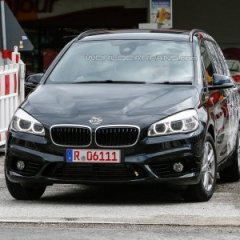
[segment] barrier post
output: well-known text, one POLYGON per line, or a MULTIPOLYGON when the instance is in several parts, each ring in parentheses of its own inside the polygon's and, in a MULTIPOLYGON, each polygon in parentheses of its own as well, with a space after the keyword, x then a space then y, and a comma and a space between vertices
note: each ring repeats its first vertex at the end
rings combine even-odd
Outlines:
POLYGON ((12 55, 12 63, 4 66, 0 66, 0 147, 5 145, 7 129, 13 115, 15 111, 20 104, 24 99, 24 95, 25 95, 24 91, 25 73, 25 65, 20 59, 20 54, 16 46, 12 55))
POLYGON ((20 71, 19 76, 19 84, 20 88, 19 89, 19 104, 22 103, 25 98, 25 64, 21 62, 19 66, 20 66, 19 71, 20 71))

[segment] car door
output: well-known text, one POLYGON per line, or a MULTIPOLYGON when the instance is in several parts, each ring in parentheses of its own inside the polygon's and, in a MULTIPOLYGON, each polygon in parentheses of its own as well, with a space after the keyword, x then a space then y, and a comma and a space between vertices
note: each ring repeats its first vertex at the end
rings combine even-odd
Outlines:
MULTIPOLYGON (((233 149, 234 138, 236 142, 236 133, 234 136, 230 136, 236 130, 231 130, 231 125, 235 123, 233 111, 234 99, 234 88, 229 88, 227 89, 223 88, 219 88, 212 91, 209 87, 208 96, 207 108, 209 115, 213 121, 214 125, 215 139, 216 144, 217 158, 219 162, 225 159, 233 149)), ((218 74, 225 75, 224 69, 219 59, 219 57, 216 51, 215 44, 214 42, 206 40, 201 41, 201 53, 205 76, 208 87, 213 86, 213 75, 218 74)))
MULTIPOLYGON (((237 88, 237 84, 236 83, 234 88, 227 89, 230 93, 228 96, 228 103, 229 119, 230 123, 229 124, 230 128, 229 129, 228 148, 228 153, 232 152, 236 142, 236 136, 238 132, 239 126, 239 106, 240 108, 239 101, 239 93, 237 88)), ((220 48, 217 44, 214 44, 215 49, 218 56, 218 58, 222 66, 222 70, 224 75, 230 77, 231 77, 233 83, 235 83, 235 82, 232 78, 226 61, 220 48)))

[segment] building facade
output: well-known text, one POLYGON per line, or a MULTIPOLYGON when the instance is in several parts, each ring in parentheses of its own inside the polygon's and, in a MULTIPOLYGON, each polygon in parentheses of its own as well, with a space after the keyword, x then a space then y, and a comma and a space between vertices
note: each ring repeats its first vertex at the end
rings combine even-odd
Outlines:
MULTIPOLYGON (((35 48, 33 52, 29 53, 22 53, 28 66, 29 73, 34 72, 44 71, 52 60, 67 41, 84 30, 95 28, 122 29, 123 28, 138 28, 138 24, 148 22, 150 0, 55 0, 6 0, 9 6, 31 40, 35 48)), ((238 31, 239 17, 238 7, 240 7, 240 0, 235 0, 172 0, 173 6, 172 16, 173 20, 173 28, 180 29, 187 29, 198 28, 203 29, 210 33, 220 44, 222 48, 236 47, 240 47, 240 31, 238 31)))

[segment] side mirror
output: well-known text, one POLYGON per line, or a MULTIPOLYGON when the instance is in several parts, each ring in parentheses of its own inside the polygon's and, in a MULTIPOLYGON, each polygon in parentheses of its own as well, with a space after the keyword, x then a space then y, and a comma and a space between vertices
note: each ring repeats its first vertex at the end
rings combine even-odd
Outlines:
POLYGON ((213 82, 213 84, 214 85, 207 87, 211 90, 227 88, 230 88, 235 86, 231 78, 232 77, 224 76, 226 75, 217 74, 213 74, 212 78, 213 82))
POLYGON ((40 82, 42 78, 43 74, 44 73, 36 73, 38 74, 33 74, 27 77, 26 81, 25 82, 25 97, 33 90, 35 89, 40 82))
POLYGON ((32 86, 36 87, 40 82, 42 78, 43 74, 44 73, 36 73, 38 74, 33 74, 27 77, 26 81, 25 82, 25 86, 30 86, 28 87, 32 86))

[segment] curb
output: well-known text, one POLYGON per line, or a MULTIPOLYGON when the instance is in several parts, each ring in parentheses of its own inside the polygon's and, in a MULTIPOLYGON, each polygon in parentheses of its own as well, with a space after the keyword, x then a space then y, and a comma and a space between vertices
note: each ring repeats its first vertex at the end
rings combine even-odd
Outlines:
POLYGON ((115 226, 119 228, 134 227, 140 226, 153 227, 164 227, 168 226, 171 227, 194 227, 198 228, 199 227, 214 228, 218 227, 219 228, 235 228, 239 229, 240 228, 240 224, 239 222, 235 224, 186 224, 164 223, 140 223, 118 222, 98 222, 93 222, 69 220, 51 220, 47 221, 43 220, 0 220, 0 225, 3 224, 15 224, 22 225, 20 224, 37 225, 63 225, 68 226, 66 225, 74 226, 72 225, 85 227, 87 226, 85 225, 94 227, 94 226, 98 227, 102 226, 103 227, 111 226, 111 227, 115 226))

